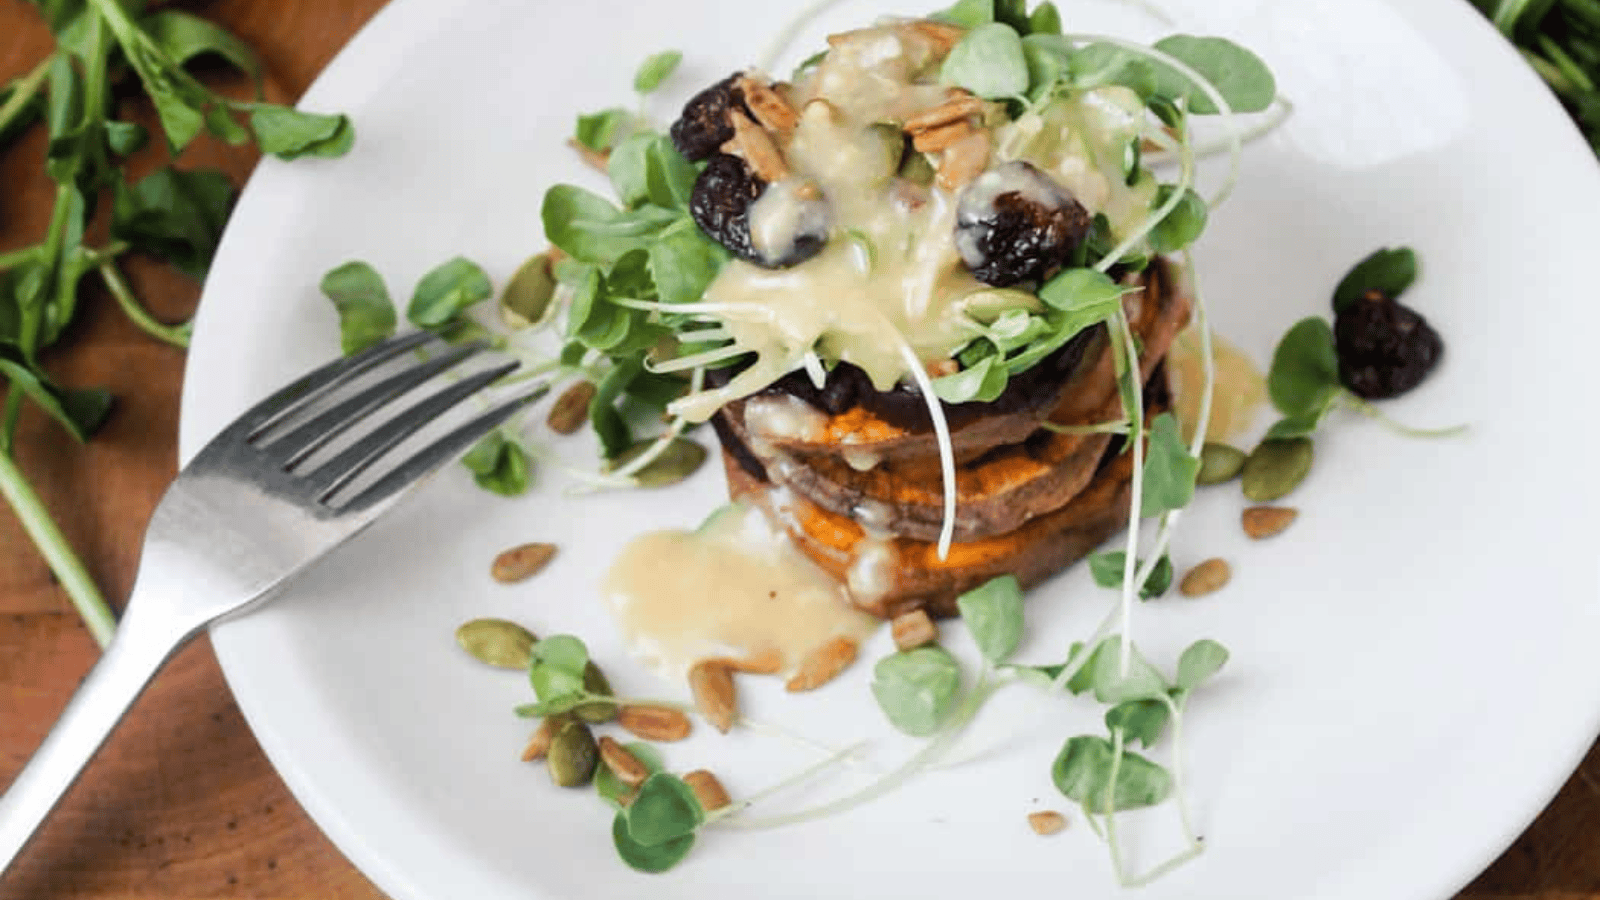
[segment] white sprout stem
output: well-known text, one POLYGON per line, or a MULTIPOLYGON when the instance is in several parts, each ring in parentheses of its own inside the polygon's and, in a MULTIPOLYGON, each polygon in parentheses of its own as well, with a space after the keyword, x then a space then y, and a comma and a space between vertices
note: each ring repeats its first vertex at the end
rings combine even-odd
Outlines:
POLYGON ((1112 730, 1113 746, 1113 754, 1104 803, 1106 839, 1114 871, 1120 885, 1127 886, 1128 878, 1123 862, 1116 829, 1116 806, 1115 802, 1116 786, 1124 753, 1124 738, 1123 729, 1117 728, 1112 730))
POLYGON ((806 781, 828 768, 848 760, 866 746, 866 742, 860 742, 837 752, 794 775, 738 801, 723 809, 712 812, 706 819, 706 825, 718 825, 729 828, 747 828, 751 826, 736 819, 729 820, 757 803, 806 781))
POLYGON ((777 314, 771 309, 749 304, 699 302, 671 303, 618 297, 606 301, 622 307, 644 311, 692 315, 710 315, 725 318, 739 319, 743 315, 769 321, 777 314))
POLYGON ((1039 424, 1041 428, 1056 434, 1069 435, 1120 434, 1128 434, 1129 426, 1126 420, 1117 420, 1085 425, 1062 425, 1047 421, 1039 424))
POLYGON ((1197 841, 1184 850, 1158 865, 1143 875, 1133 878, 1129 878, 1123 881, 1124 888, 1140 888, 1154 882, 1174 870, 1197 857, 1204 851, 1205 843, 1197 841))
POLYGON ((679 332, 676 339, 682 344, 689 344, 731 339, 735 336, 726 326, 692 331, 679 332))
POLYGON ((805 748, 825 753, 843 763, 873 774, 881 774, 881 768, 850 757, 865 744, 859 743, 850 748, 836 748, 776 724, 741 716, 737 720, 739 725, 746 727, 753 733, 788 741, 805 748))
MULTIPOLYGON (((1274 98, 1271 111, 1265 119, 1239 133, 1240 146, 1251 144, 1277 130, 1290 118, 1294 111, 1294 106, 1292 102, 1280 96, 1274 98)), ((1230 149, 1230 142, 1226 138, 1197 145, 1194 152, 1198 159, 1208 158, 1230 149)), ((1168 161, 1158 154, 1151 160, 1152 164, 1158 165, 1168 161)), ((1166 146, 1165 150, 1174 149, 1166 146)))
POLYGON ((730 345, 686 356, 674 358, 659 364, 645 363, 645 369, 651 373, 662 374, 692 369, 697 369, 741 355, 750 351, 737 345, 730 345))
POLYGON ((826 382, 827 374, 818 355, 813 351, 807 351, 803 358, 803 365, 815 388, 822 391, 826 382))
POLYGON ((885 777, 852 794, 825 804, 790 814, 746 821, 731 820, 725 823, 729 827, 754 830, 786 826, 842 813, 891 792, 922 770, 936 762, 957 739, 993 690, 988 671, 983 671, 973 688, 942 731, 932 738, 912 757, 885 777))
POLYGON ((1183 743, 1182 736, 1182 708, 1166 693, 1162 693, 1161 698, 1169 709, 1173 730, 1173 750, 1172 759, 1173 787, 1181 825, 1186 841, 1191 847, 1200 843, 1194 829, 1185 791, 1183 743))
POLYGON ((941 401, 935 392, 930 379, 911 345, 896 330, 895 335, 910 374, 917 383, 928 407, 938 444, 943 490, 942 523, 937 547, 938 557, 941 561, 946 559, 953 536, 957 500, 953 448, 941 401))
MULTIPOLYGON (((617 478, 630 478, 660 456, 675 441, 685 428, 688 420, 679 414, 673 417, 667 428, 656 440, 653 444, 637 457, 609 474, 617 478)), ((691 378, 691 392, 700 390, 704 377, 704 368, 697 368, 691 378)))
POLYGON ((1167 200, 1118 245, 1095 265, 1095 270, 1104 274, 1134 247, 1144 240, 1159 223, 1165 220, 1182 200, 1194 181, 1194 159, 1186 126, 1180 146, 1180 167, 1179 180, 1167 200))
POLYGON ((1063 36, 1068 40, 1080 42, 1104 42, 1161 62, 1179 72, 1206 95, 1224 119, 1229 122, 1226 138, 1226 145, 1230 154, 1229 173, 1222 186, 1208 202, 1213 207, 1221 204, 1231 193, 1241 174, 1243 149, 1240 133, 1231 126, 1236 113, 1212 81, 1177 58, 1153 48, 1123 39, 1108 36, 1088 34, 1071 34, 1063 36))
POLYGON ((1133 387, 1129 392, 1134 409, 1126 410, 1130 423, 1130 440, 1132 459, 1132 476, 1130 480, 1130 511, 1128 520, 1120 611, 1120 674, 1126 676, 1129 670, 1131 657, 1131 628, 1143 486, 1144 430, 1143 388, 1140 365, 1132 334, 1123 311, 1119 308, 1112 319, 1113 339, 1121 343, 1122 371, 1117 374, 1119 381, 1125 377, 1134 379, 1133 387))
POLYGON ((1375 405, 1344 389, 1336 398, 1336 403, 1375 420, 1384 426, 1404 436, 1416 438, 1427 438, 1450 437, 1466 432, 1468 428, 1467 424, 1433 429, 1425 429, 1409 426, 1391 418, 1375 405))
POLYGON ((1062 669, 1051 683, 1048 690, 1052 692, 1061 690, 1070 679, 1087 664, 1092 657, 1095 648, 1118 616, 1119 606, 1112 606, 1082 646, 1076 659, 1070 654, 1062 669))

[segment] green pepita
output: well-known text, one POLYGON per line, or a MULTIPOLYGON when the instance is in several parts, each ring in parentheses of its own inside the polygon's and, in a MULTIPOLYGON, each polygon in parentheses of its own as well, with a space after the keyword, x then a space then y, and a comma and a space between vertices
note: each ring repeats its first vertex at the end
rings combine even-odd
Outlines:
POLYGON ((1200 457, 1201 464, 1196 483, 1203 485, 1213 485, 1227 482, 1238 476, 1244 466, 1247 455, 1241 450, 1226 444, 1208 442, 1203 446, 1200 457))
MULTIPOLYGON (((617 704, 606 701, 596 701, 577 706, 572 711, 574 715, 586 722, 599 723, 610 721, 617 716, 617 704)), ((612 689, 607 678, 592 660, 586 663, 584 674, 584 690, 589 694, 605 696, 612 696, 612 689)))
POLYGON ((492 666, 510 669, 527 669, 531 660, 531 649, 537 638, 531 631, 514 622, 495 618, 481 618, 466 622, 456 630, 456 640, 465 651, 479 661, 492 666))
POLYGON ((598 745, 589 727, 582 722, 575 721, 569 723, 559 730, 552 741, 546 756, 547 767, 554 783, 563 787, 575 787, 589 783, 595 772, 599 758, 598 745))
POLYGON ((1309 472, 1313 461, 1313 444, 1310 438, 1272 439, 1264 441, 1256 447, 1245 461, 1242 470, 1242 487, 1244 495, 1253 501, 1262 502, 1275 500, 1286 495, 1299 485, 1309 472))
MULTIPOLYGON (((674 438, 658 456, 632 476, 640 487, 663 487, 678 483, 693 474, 707 459, 707 451, 699 443, 683 438, 674 438)), ((655 441, 645 440, 634 444, 617 457, 608 467, 612 471, 622 468, 645 452, 655 441)))
POLYGON ((542 321, 549 312, 557 283, 552 274, 549 253, 532 256, 522 265, 508 282, 500 299, 499 309, 502 322, 508 327, 514 329, 525 328, 542 321))

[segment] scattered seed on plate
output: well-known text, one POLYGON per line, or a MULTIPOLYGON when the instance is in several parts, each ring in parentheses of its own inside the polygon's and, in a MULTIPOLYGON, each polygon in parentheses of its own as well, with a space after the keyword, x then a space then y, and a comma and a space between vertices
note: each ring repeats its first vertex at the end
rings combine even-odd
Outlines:
POLYGON ((557 548, 553 543, 531 542, 507 549, 496 556, 491 567, 491 575, 498 582, 508 584, 522 581, 533 576, 546 567, 556 554, 557 548))
POLYGON ((585 380, 573 384, 564 391, 553 404, 547 416, 547 425, 551 430, 563 435, 572 434, 579 430, 587 420, 589 406, 597 391, 596 384, 585 380))
POLYGON ((1035 833, 1044 836, 1056 834, 1066 828, 1067 820, 1061 813, 1051 810, 1030 813, 1027 818, 1030 826, 1035 833))
POLYGON ((1249 499, 1260 503, 1278 499, 1293 491, 1303 480, 1311 469, 1314 454, 1312 441, 1308 438, 1266 439, 1254 449, 1244 462, 1241 474, 1243 494, 1249 499))
MULTIPOLYGON (((610 721, 616 717, 618 712, 617 704, 609 701, 593 701, 576 706, 571 712, 583 721, 596 724, 610 721)), ((584 690, 590 694, 601 696, 611 696, 613 692, 610 683, 601 669, 590 659, 585 665, 584 678, 584 690)))
POLYGON ((681 711, 667 707, 648 705, 625 705, 618 711, 616 720, 618 725, 643 740, 670 742, 682 740, 688 737, 692 726, 689 718, 681 711))
POLYGON ((688 678, 696 706, 707 721, 724 734, 730 730, 738 714, 736 689, 731 668, 715 660, 703 660, 690 667, 688 678))
POLYGON ((937 626, 924 610, 919 608, 895 617, 891 623, 891 632, 895 644, 900 651, 907 651, 936 641, 938 637, 937 626))
POLYGON ((1200 457, 1200 469, 1196 480, 1199 485, 1213 485, 1228 482, 1239 475, 1245 463, 1247 455, 1241 450, 1226 444, 1209 442, 1203 445, 1200 457))
POLYGON ((847 637, 835 637, 812 651, 804 658, 795 674, 785 685, 789 693, 813 690, 832 680, 855 660, 859 649, 855 641, 847 637))
POLYGON ((531 648, 537 639, 533 633, 517 623, 497 618, 480 618, 463 623, 456 631, 456 641, 469 655, 486 664, 507 669, 528 669, 531 658, 531 648))
POLYGON ((1219 558, 1213 558, 1204 561, 1189 570, 1182 578, 1179 589, 1181 594, 1188 597, 1198 597, 1214 592, 1227 584, 1231 577, 1231 569, 1227 562, 1219 558))
POLYGON ((683 777, 684 782, 691 788, 703 809, 708 812, 725 807, 731 802, 728 793, 714 774, 707 770, 701 769, 690 772, 683 777))
POLYGON ((598 750, 600 759, 618 780, 629 787, 636 788, 643 783, 650 773, 649 769, 630 751, 610 736, 602 736, 598 742, 598 750))
POLYGON ((550 775, 555 784, 564 787, 576 787, 587 783, 591 780, 599 760, 598 746, 590 729, 585 723, 578 721, 568 721, 554 736, 545 758, 550 775))
POLYGON ((1261 506, 1247 508, 1242 512, 1241 519, 1244 532, 1253 539, 1262 539, 1274 536, 1285 530, 1297 519, 1298 509, 1291 507, 1261 506))
POLYGON ((779 651, 769 648, 745 657, 718 657, 709 661, 718 663, 736 672, 749 674, 772 675, 779 673, 783 665, 783 656, 779 651))
POLYGON ((545 717, 525 745, 520 759, 524 762, 531 762, 545 757, 556 733, 570 721, 571 717, 564 714, 545 717))

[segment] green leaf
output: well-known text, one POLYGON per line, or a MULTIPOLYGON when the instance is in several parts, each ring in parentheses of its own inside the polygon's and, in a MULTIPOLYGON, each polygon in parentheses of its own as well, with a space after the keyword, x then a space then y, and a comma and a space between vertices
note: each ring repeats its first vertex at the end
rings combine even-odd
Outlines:
MULTIPOLYGON (((1150 230, 1148 240, 1152 250, 1157 253, 1175 253, 1189 246, 1204 232, 1208 219, 1208 208, 1204 200, 1192 189, 1185 189, 1183 196, 1169 213, 1150 230)), ((1174 190, 1173 185, 1161 184, 1152 201, 1152 210, 1159 210, 1170 198, 1174 190)))
POLYGON ((634 79, 634 90, 641 94, 647 94, 653 91, 676 70, 682 60, 682 53, 676 50, 669 50, 654 54, 646 58, 637 69, 634 79))
POLYGON ((1028 34, 1060 35, 1062 31, 1062 21, 1058 10, 1055 4, 1047 1, 1038 5, 1028 17, 1028 34))
POLYGON ((1302 319, 1288 330, 1275 349, 1267 380, 1268 392, 1275 407, 1286 416, 1304 422, 1316 423, 1329 408, 1340 390, 1338 359, 1332 330, 1324 319, 1315 316, 1302 319))
POLYGON ((1002 663, 1014 653, 1020 643, 1024 628, 1023 592, 1016 576, 1008 574, 993 579, 957 597, 957 606, 984 658, 992 664, 1002 663))
POLYGON ((348 356, 395 334, 397 321, 395 309, 382 278, 372 266, 362 261, 349 261, 327 272, 320 282, 320 289, 334 305, 339 317, 342 352, 348 356))
POLYGON ((1413 284, 1417 276, 1418 266, 1415 252, 1408 247, 1378 249, 1355 265, 1342 279, 1334 292, 1333 309, 1341 312, 1372 289, 1391 299, 1396 299, 1413 284))
POLYGON ((634 208, 649 200, 648 163, 649 151, 657 136, 647 133, 636 133, 621 141, 612 151, 607 163, 607 172, 617 196, 625 207, 634 208))
POLYGON ((614 820, 612 832, 614 844, 620 858, 630 867, 640 872, 657 873, 668 871, 680 862, 692 848, 696 835, 692 832, 655 845, 646 845, 633 838, 630 832, 626 812, 619 811, 614 820))
POLYGON ((730 258, 728 251, 719 244, 704 235, 691 219, 663 231, 660 238, 649 246, 648 255, 649 268, 660 300, 665 303, 686 303, 702 300, 705 291, 730 258))
POLYGON ((1125 749, 1116 765, 1117 771, 1114 787, 1111 776, 1116 749, 1110 740, 1100 736, 1082 735, 1067 740, 1052 766, 1052 780, 1062 794, 1080 803, 1090 812, 1102 814, 1156 805, 1166 800, 1172 790, 1171 777, 1161 766, 1125 749))
POLYGON ((1114 314, 1122 297, 1127 290, 1102 273, 1088 268, 1065 269, 1040 286, 1039 297, 1048 305, 1062 311, 1087 314, 1097 322, 1114 314))
POLYGON ((1012 27, 998 22, 979 25, 971 30, 951 50, 941 67, 940 78, 942 82, 967 89, 977 96, 989 99, 1003 99, 1020 96, 1027 91, 1029 84, 1028 68, 1020 36, 1012 27))
MULTIPOLYGON (((633 789, 616 777, 615 773, 607 765, 599 765, 596 770, 592 779, 598 795, 615 809, 621 810, 620 799, 630 793, 633 789)), ((664 766, 661 756, 653 745, 645 742, 631 742, 621 745, 627 750, 652 774, 662 771, 664 766)))
POLYGON ((1184 691, 1191 691, 1201 683, 1221 669, 1229 657, 1229 652, 1218 642, 1208 639, 1200 639, 1186 648, 1180 656, 1176 673, 1176 687, 1184 691))
POLYGON ((203 278, 210 265, 234 201, 234 188, 223 173, 210 170, 184 171, 166 167, 147 176, 130 188, 119 182, 113 203, 111 230, 112 236, 166 260, 192 277, 203 278))
POLYGON ((344 155, 353 145, 355 137, 354 125, 346 115, 303 112, 286 106, 263 104, 253 108, 250 114, 250 125, 260 149, 285 160, 293 160, 304 156, 337 157, 344 155))
POLYGON ((153 13, 142 20, 141 25, 164 54, 180 65, 204 54, 217 54, 251 78, 256 83, 258 91, 262 78, 260 64, 253 50, 239 38, 214 23, 176 9, 166 8, 153 13))
POLYGON ((1138 652, 1136 645, 1128 646, 1128 666, 1125 674, 1122 669, 1123 655, 1120 638, 1111 637, 1102 641, 1087 669, 1092 669, 1090 676, 1096 699, 1100 702, 1114 704, 1135 700, 1159 698, 1169 687, 1164 677, 1138 652))
POLYGON ((931 383, 937 396, 946 403, 987 402, 993 401, 1003 393, 1009 381, 1009 372, 1004 363, 991 356, 958 372, 932 379, 931 383))
POLYGON ((555 185, 547 191, 542 204, 541 217, 546 236, 553 244, 582 261, 609 264, 630 250, 647 246, 656 234, 679 219, 678 213, 647 206, 635 211, 623 211, 596 194, 572 185, 555 185))
POLYGON ((496 431, 483 438, 463 456, 462 463, 473 474, 475 483, 481 488, 502 496, 518 496, 527 492, 531 484, 530 463, 527 451, 517 442, 496 431))
POLYGON ((983 24, 995 21, 995 0, 960 0, 948 9, 933 13, 931 18, 970 29, 983 24))
POLYGON ((650 201, 658 207, 677 210, 687 214, 690 198, 700 171, 678 152, 670 139, 664 135, 657 135, 648 150, 646 176, 650 201))
POLYGON ((615 458, 629 449, 633 442, 631 430, 615 406, 616 401, 631 382, 642 372, 643 362, 642 355, 621 360, 601 379, 589 407, 589 417, 591 425, 600 441, 603 455, 608 459, 615 458))
POLYGON ((927 736, 938 730, 948 716, 960 687, 960 671, 956 660, 943 648, 930 645, 896 653, 880 660, 874 668, 872 691, 881 709, 896 728, 912 736, 927 736))
POLYGON ((105 133, 107 144, 113 153, 123 156, 129 155, 143 148, 148 143, 148 131, 142 126, 136 123, 108 120, 105 124, 105 133))
POLYGON ((1057 83, 1067 80, 1072 73, 1072 44, 1057 33, 1035 33, 1023 38, 1022 44, 1029 75, 1029 97, 1036 100, 1057 83))
POLYGON ((422 328, 436 328, 449 322, 475 304, 491 298, 494 292, 489 277, 479 265, 463 257, 457 256, 431 270, 419 280, 407 309, 407 319, 422 328))
POLYGON ((1142 518, 1185 507, 1192 499, 1200 466, 1199 459, 1191 455, 1183 441, 1177 419, 1169 412, 1162 412, 1151 424, 1149 446, 1144 464, 1140 514, 1142 518))
POLYGON ((613 148, 617 139, 626 129, 632 121, 632 115, 626 108, 610 108, 590 114, 577 116, 574 137, 579 143, 591 150, 603 153, 613 148))
POLYGON ((704 812, 692 789, 680 778, 665 772, 658 772, 650 776, 641 784, 638 795, 625 812, 628 833, 635 841, 645 846, 655 846, 693 833, 704 823, 704 812))
POLYGON ((589 655, 585 644, 575 636, 563 634, 557 634, 536 641, 531 650, 530 668, 541 668, 571 675, 581 683, 589 660, 589 655))
MULTIPOLYGON (((1252 52, 1224 38, 1173 35, 1155 42, 1154 49, 1173 57, 1186 64, 1212 83, 1234 112, 1262 112, 1270 106, 1276 94, 1275 80, 1270 70, 1260 58, 1252 52)), ((1221 112, 1207 95, 1188 78, 1165 64, 1155 63, 1160 93, 1169 98, 1187 100, 1187 111, 1198 114, 1215 114, 1221 112)))
POLYGON ((1113 732, 1123 730, 1125 743, 1131 746, 1136 740, 1148 748, 1158 741, 1170 715, 1170 710, 1166 701, 1159 699, 1147 699, 1124 702, 1108 709, 1104 719, 1108 729, 1113 732))
POLYGON ((79 442, 87 441, 101 426, 109 414, 112 404, 112 395, 104 389, 72 389, 59 386, 50 381, 43 373, 27 365, 20 356, 4 347, 0 347, 0 373, 10 384, 14 390, 19 390, 44 412, 61 425, 79 442))
POLYGON ((1285 439, 1310 436, 1316 431, 1321 419, 1321 414, 1287 416, 1270 426, 1262 440, 1285 439))
MULTIPOLYGON (((1091 554, 1088 558, 1088 565, 1093 579, 1097 585, 1105 588, 1120 589, 1123 583, 1126 552, 1121 550, 1091 554)), ((1174 577, 1174 569, 1169 556, 1164 553, 1152 569, 1149 577, 1139 591, 1140 598, 1146 600, 1162 596, 1169 589, 1174 577)), ((1140 559, 1136 567, 1142 567, 1144 561, 1140 559)))

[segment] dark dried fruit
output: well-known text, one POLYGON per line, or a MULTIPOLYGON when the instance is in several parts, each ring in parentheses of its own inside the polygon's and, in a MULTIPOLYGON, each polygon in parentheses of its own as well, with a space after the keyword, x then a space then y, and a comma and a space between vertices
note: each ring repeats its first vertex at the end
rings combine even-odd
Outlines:
POLYGON ((1337 315, 1334 327, 1341 382, 1356 395, 1368 399, 1382 399, 1398 396, 1417 386, 1437 364, 1443 352, 1443 340, 1419 313, 1373 289, 1365 293, 1360 300, 1347 306, 1337 315))
POLYGON ((1042 280, 1065 262, 1090 231, 1092 219, 1087 210, 1066 190, 1030 164, 1016 160, 982 174, 968 186, 959 203, 956 228, 956 245, 966 263, 977 279, 996 288, 1042 280))
POLYGON ((728 110, 735 109, 746 110, 743 94, 737 83, 741 73, 737 72, 725 79, 703 90, 688 101, 679 118, 670 128, 670 136, 674 145, 685 158, 692 162, 697 162, 713 156, 723 144, 734 136, 734 129, 728 118, 728 110))
MULTIPOLYGON (((742 159, 731 155, 718 153, 711 158, 696 180, 689 202, 691 216, 703 232, 738 257, 748 262, 770 268, 784 268, 798 264, 820 252, 826 240, 826 215, 797 214, 782 217, 801 229, 774 260, 764 256, 753 239, 750 218, 752 207, 768 186, 750 170, 742 159)), ((797 199, 792 202, 803 204, 822 204, 820 200, 797 199)))

